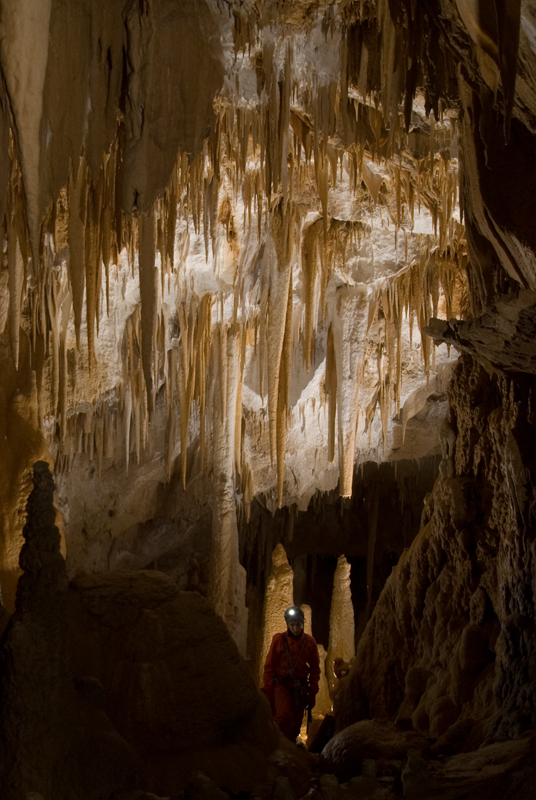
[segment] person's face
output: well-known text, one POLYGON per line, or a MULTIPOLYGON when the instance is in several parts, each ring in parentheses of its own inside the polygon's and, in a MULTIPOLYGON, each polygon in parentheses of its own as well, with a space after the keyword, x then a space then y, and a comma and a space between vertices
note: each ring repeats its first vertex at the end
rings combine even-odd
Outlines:
POLYGON ((290 632, 295 636, 299 636, 303 631, 304 627, 302 621, 294 620, 296 621, 291 621, 288 625, 290 632))

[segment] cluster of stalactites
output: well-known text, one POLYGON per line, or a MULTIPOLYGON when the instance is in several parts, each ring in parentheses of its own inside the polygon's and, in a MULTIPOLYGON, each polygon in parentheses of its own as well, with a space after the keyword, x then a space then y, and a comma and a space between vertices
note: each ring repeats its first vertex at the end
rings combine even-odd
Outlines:
MULTIPOLYGON (((348 93, 344 47, 341 81, 314 85, 306 93, 294 82, 292 46, 287 44, 282 61, 275 58, 273 43, 264 44, 258 56, 258 105, 242 107, 221 99, 215 134, 193 162, 181 154, 167 187, 148 215, 126 215, 116 203, 116 178, 121 165, 116 144, 107 153, 97 180, 92 180, 84 159, 71 167, 69 179, 41 225, 38 253, 30 244, 19 165, 13 148, 6 224, 10 330, 14 364, 17 368, 21 309, 27 297, 32 369, 36 374, 41 416, 52 413, 60 422, 60 455, 83 450, 100 459, 110 450, 111 431, 124 442, 127 467, 132 449, 138 460, 146 444, 149 421, 163 386, 168 420, 168 476, 171 472, 178 415, 182 478, 186 480, 191 411, 196 408, 201 469, 206 463, 208 394, 218 360, 211 355, 214 332, 224 324, 240 326, 244 368, 246 347, 253 341, 260 357, 261 395, 266 395, 271 458, 277 469, 278 500, 282 502, 291 361, 299 350, 293 339, 293 293, 300 272, 305 292, 300 344, 307 371, 313 366, 317 328, 327 327, 325 396, 329 406, 329 455, 333 460, 338 439, 342 493, 346 495, 355 442, 356 406, 365 355, 364 336, 379 313, 385 321, 378 360, 378 387, 365 413, 369 423, 379 401, 385 437, 389 408, 400 405, 403 318, 416 319, 421 330, 437 307, 440 292, 463 313, 461 281, 465 258, 463 237, 453 220, 458 174, 445 149, 438 155, 432 125, 429 154, 420 159, 408 152, 401 124, 400 98, 390 86, 382 88, 382 107, 348 93), (433 214, 439 232, 435 250, 427 239, 421 257, 394 277, 376 284, 372 292, 350 290, 341 302, 348 308, 346 328, 338 331, 336 319, 326 319, 326 290, 336 264, 343 268, 348 245, 368 234, 362 219, 344 221, 329 218, 329 194, 344 166, 357 199, 366 194, 368 211, 377 204, 386 208, 397 229, 422 202, 433 214), (234 275, 234 317, 226 323, 213 314, 214 297, 177 294, 178 337, 171 343, 160 299, 174 277, 178 285, 188 250, 188 227, 204 235, 206 258, 214 255, 219 228, 224 225, 230 246, 236 237, 232 209, 238 198, 243 204, 246 225, 256 227, 260 251, 268 233, 273 246, 265 248, 257 305, 246 311, 244 264, 234 275), (138 264, 141 303, 127 321, 123 335, 123 382, 111 400, 94 397, 91 412, 67 413, 78 402, 77 369, 69 368, 67 346, 69 323, 72 318, 78 349, 85 307, 87 367, 95 369, 95 343, 104 314, 109 311, 111 279, 124 249, 133 272, 138 264), (300 204, 304 187, 314 187, 319 220, 302 230, 300 204), (341 376, 346 368, 342 346, 346 336, 357 337, 352 386, 343 391, 341 376), (399 152, 391 163, 391 193, 370 160, 380 161, 399 152), (43 401, 46 364, 51 364, 51 395, 48 403, 43 401), (185 220, 187 234, 177 237, 177 223, 185 220), (386 113, 386 97, 398 100, 386 113), (222 204, 221 187, 226 185, 228 198, 222 204), (354 435, 344 435, 354 425, 354 435)), ((251 497, 252 478, 239 441, 235 448, 244 499, 251 497)), ((427 370, 431 359, 428 340, 423 336, 423 356, 427 370)), ((390 30, 386 7, 377 18, 390 30)), ((390 48, 384 47, 382 60, 395 58, 390 48)))
MULTIPOLYGON (((314 82, 304 89, 294 77, 292 43, 286 45, 283 59, 276 51, 273 40, 253 42, 259 46, 255 57, 259 103, 235 106, 233 99, 220 98, 216 132, 193 164, 181 155, 170 181, 154 209, 155 226, 139 224, 136 216, 124 214, 117 201, 116 183, 121 161, 116 142, 105 156, 98 179, 92 179, 84 159, 71 167, 69 180, 41 224, 38 254, 26 225, 27 216, 19 170, 13 146, 11 150, 12 176, 6 214, 8 240, 13 239, 16 226, 24 264, 32 254, 39 262, 32 270, 37 289, 34 327, 44 333, 48 325, 42 307, 49 270, 43 266, 47 236, 52 238, 53 260, 57 263, 67 252, 72 312, 79 345, 85 292, 89 368, 94 363, 103 265, 108 309, 110 264, 116 264, 119 252, 126 246, 131 262, 142 245, 141 228, 146 228, 145 249, 155 247, 161 252, 162 274, 173 269, 176 221, 181 214, 192 220, 196 231, 203 227, 208 257, 210 237, 213 241, 218 214, 217 200, 224 171, 236 195, 242 194, 246 214, 251 222, 253 204, 261 236, 262 220, 282 197, 285 204, 292 199, 292 190, 310 181, 315 184, 327 234, 329 187, 336 185, 338 168, 347 152, 356 184, 358 176, 365 181, 375 202, 379 200, 379 188, 363 160, 364 152, 377 159, 390 158, 408 147, 402 128, 401 93, 390 86, 394 69, 394 48, 389 43, 396 32, 385 0, 374 11, 380 33, 387 37, 381 49, 386 86, 376 88, 372 79, 363 78, 358 87, 360 94, 349 97, 348 42, 342 37, 341 79, 324 84, 314 82)), ((400 166, 397 181, 406 183, 407 200, 413 207, 413 196, 426 201, 435 215, 436 191, 427 191, 426 175, 437 172, 432 134, 427 169, 422 161, 410 168, 400 166), (411 180, 407 174, 412 167, 417 179, 411 180)), ((457 181, 457 173, 439 160, 451 181, 457 181)), ((359 50, 362 63, 368 61, 366 41, 359 50)), ((397 223, 401 212, 400 190, 397 186, 397 223)), ((449 203, 441 204, 445 218, 449 220, 449 203)), ((247 25, 249 48, 254 26, 247 25)), ((240 28, 245 24, 239 15, 235 19, 240 28)), ((246 46, 239 36, 234 46, 246 46)))
MULTIPOLYGON (((347 329, 334 336, 335 319, 326 319, 326 289, 336 265, 343 268, 348 247, 367 235, 365 224, 332 219, 327 227, 322 218, 300 231, 300 215, 291 202, 285 210, 281 201, 269 218, 273 247, 263 258, 258 306, 239 322, 239 304, 230 323, 241 328, 241 380, 248 345, 253 344, 260 358, 261 394, 266 395, 271 456, 276 465, 279 505, 283 501, 285 448, 289 409, 290 367, 300 348, 308 371, 314 364, 315 342, 319 327, 328 327, 325 394, 329 407, 329 457, 333 460, 338 439, 342 495, 350 493, 356 435, 345 437, 345 430, 356 428, 356 401, 363 376, 364 336, 379 314, 386 321, 378 345, 378 386, 365 413, 369 425, 379 402, 385 438, 390 409, 400 406, 403 319, 416 320, 420 330, 436 312, 440 294, 462 314, 464 241, 457 228, 456 254, 438 250, 427 237, 420 257, 393 278, 377 283, 370 293, 359 292, 359 302, 350 310, 347 329), (347 372, 342 352, 346 338, 354 340, 359 350, 351 394, 340 392, 341 376, 347 372), (299 345, 293 342, 293 273, 300 271, 305 293, 299 345), (344 415, 350 397, 349 416, 344 415), (336 432, 337 409, 340 423, 336 432)), ((210 393, 218 368, 218 359, 212 353, 215 332, 212 295, 192 296, 177 301, 178 338, 170 345, 166 332, 169 322, 159 307, 155 251, 161 254, 161 281, 170 280, 174 267, 171 256, 161 249, 167 216, 163 201, 153 214, 130 226, 131 251, 139 245, 141 304, 127 320, 123 340, 123 379, 116 408, 109 398, 78 414, 66 416, 69 408, 66 339, 72 290, 63 271, 50 268, 50 281, 44 283, 47 304, 38 315, 34 304, 34 340, 39 342, 44 319, 51 321, 49 340, 52 353, 53 399, 61 424, 60 454, 84 451, 101 463, 104 456, 113 454, 110 442, 123 442, 127 468, 132 448, 138 462, 146 444, 149 421, 155 394, 163 387, 168 420, 166 437, 168 477, 173 470, 173 457, 178 430, 182 479, 185 484, 192 408, 197 414, 194 426, 199 438, 200 469, 206 465, 207 433, 210 438, 210 393)), ((242 424, 236 424, 235 462, 241 483, 240 490, 247 506, 253 494, 253 478, 241 444, 242 424)), ((33 358, 42 377, 46 347, 44 342, 33 358)), ((425 368, 430 367, 430 350, 427 338, 422 337, 425 368)), ((241 405, 234 412, 241 420, 241 405)), ((197 227, 203 227, 203 210, 197 227)))
MULTIPOLYGON (((467 289, 463 277, 464 241, 460 239, 457 258, 441 252, 425 237, 420 255, 393 277, 380 280, 368 291, 362 286, 342 286, 326 312, 323 283, 343 260, 350 241, 363 235, 361 227, 332 220, 328 234, 328 246, 324 248, 322 219, 305 229, 294 246, 301 254, 301 278, 306 290, 303 313, 293 306, 293 272, 299 269, 289 241, 296 235, 297 223, 285 228, 283 216, 272 219, 273 249, 266 248, 261 267, 258 307, 224 321, 220 313, 221 303, 211 295, 177 294, 175 336, 171 341, 165 336, 168 324, 161 309, 154 344, 153 381, 167 415, 165 442, 168 478, 173 474, 177 442, 182 480, 185 486, 189 470, 200 471, 212 465, 214 403, 220 403, 219 418, 234 417, 234 482, 247 510, 254 493, 254 479, 244 443, 242 385, 246 360, 253 350, 259 360, 260 385, 268 421, 268 439, 275 468, 279 506, 283 503, 286 435, 293 413, 289 403, 291 361, 303 358, 307 369, 316 369, 315 342, 319 331, 327 330, 324 389, 318 405, 319 414, 324 403, 328 406, 329 459, 334 460, 338 444, 341 495, 351 495, 358 416, 363 413, 370 433, 377 406, 380 410, 384 444, 390 415, 399 412, 403 384, 404 320, 416 321, 420 331, 437 312, 441 297, 446 303, 448 316, 463 315, 467 289), (230 330, 236 339, 237 364, 232 373, 236 385, 232 392, 217 390, 225 351, 221 344, 230 330), (367 406, 360 411, 359 400, 364 384, 364 359, 377 362, 378 376, 367 406), (293 317, 300 313, 298 341, 293 338, 293 317), (193 443, 199 456, 194 467, 187 457, 193 443), (225 406, 228 393, 237 399, 232 408, 225 406), (371 326, 377 327, 374 339, 367 338, 371 326)), ((137 307, 127 320, 123 340, 123 379, 120 398, 109 398, 66 419, 62 453, 86 452, 101 465, 103 457, 115 455, 111 443, 124 447, 127 469, 131 451, 140 459, 146 443, 150 417, 143 364, 143 331, 141 310, 137 307)), ((422 337, 422 355, 426 371, 432 366, 433 351, 426 336, 422 337)))

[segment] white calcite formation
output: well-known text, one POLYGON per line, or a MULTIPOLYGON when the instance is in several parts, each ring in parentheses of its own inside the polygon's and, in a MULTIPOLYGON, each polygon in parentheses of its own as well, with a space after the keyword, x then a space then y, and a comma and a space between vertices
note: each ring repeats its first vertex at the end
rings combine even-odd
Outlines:
MULTIPOLYGON (((238 558, 237 515, 247 517, 251 499, 260 497, 270 510, 291 504, 304 511, 313 495, 338 489, 343 497, 351 496, 355 466, 368 460, 416 458, 439 451, 437 429, 445 404, 437 401, 421 429, 407 424, 448 376, 449 353, 446 344, 434 351, 421 331, 433 315, 463 316, 467 310, 465 233, 460 222, 455 121, 436 121, 417 100, 408 133, 391 101, 382 110, 390 131, 367 85, 348 86, 348 47, 343 19, 322 6, 310 14, 257 20, 237 8, 230 19, 215 2, 202 3, 192 24, 185 10, 166 20, 159 3, 127 13, 131 70, 115 130, 107 107, 107 142, 97 136, 98 91, 108 70, 108 93, 119 86, 115 21, 119 6, 94 22, 109 45, 108 61, 87 88, 83 141, 73 138, 68 153, 61 151, 50 82, 62 67, 47 36, 50 13, 58 30, 58 8, 5 2, 5 33, 0 54, 14 123, 5 155, 9 178, 4 235, 8 277, 0 280, 0 320, 37 437, 55 465, 70 570, 106 567, 109 539, 156 514, 157 488, 179 478, 188 497, 197 480, 203 502, 213 503, 213 542, 208 593, 243 650, 246 627, 245 577, 238 558), (167 50, 159 56, 182 76, 174 94, 163 94, 155 48, 187 25, 190 47, 200 49, 199 72, 188 83, 189 65, 167 50), (102 485, 89 505, 72 496, 93 470, 102 485), (107 487, 113 484, 125 499, 111 524, 107 487), (219 30, 219 42, 209 51, 200 46, 219 30), (208 137, 202 138, 199 125, 206 116, 208 137), (209 75, 197 93, 196 80, 209 75), (170 135, 177 114, 177 134, 170 135)), ((4 571, 16 579, 20 535, 7 514, 4 571)), ((395 33, 383 10, 378 16, 390 37, 395 33)))
POLYGON ((274 550, 272 557, 272 568, 267 581, 264 608, 262 645, 259 664, 260 668, 259 680, 262 686, 264 666, 269 649, 274 635, 285 630, 286 626, 284 615, 285 610, 294 603, 293 598, 293 588, 294 574, 292 568, 289 563, 283 546, 279 543, 274 550))
POLYGON ((326 660, 327 665, 326 672, 331 689, 336 684, 333 668, 336 657, 347 663, 355 656, 355 635, 354 612, 351 593, 350 580, 351 567, 344 556, 340 555, 334 575, 332 599, 330 613, 330 632, 329 645, 326 660))

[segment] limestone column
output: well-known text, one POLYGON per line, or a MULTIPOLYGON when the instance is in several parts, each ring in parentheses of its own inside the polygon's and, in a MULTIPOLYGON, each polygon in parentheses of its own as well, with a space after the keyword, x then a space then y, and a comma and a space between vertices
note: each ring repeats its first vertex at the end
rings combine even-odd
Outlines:
POLYGON ((330 617, 330 634, 328 652, 326 661, 327 667, 328 684, 331 690, 335 683, 333 671, 333 663, 335 658, 339 657, 348 662, 355 654, 355 631, 354 612, 351 595, 350 577, 351 567, 344 555, 339 557, 335 572, 330 617))
POLYGON ((284 612, 293 602, 293 585, 294 575, 283 546, 279 543, 275 548, 272 555, 272 568, 267 582, 265 596, 263 619, 262 647, 259 668, 260 683, 262 684, 263 668, 273 636, 277 633, 285 630, 284 612))
POLYGON ((220 328, 217 355, 219 361, 216 371, 218 377, 214 394, 213 427, 213 520, 212 529, 213 539, 208 597, 215 610, 225 622, 242 655, 246 656, 247 632, 247 609, 245 605, 246 585, 246 573, 239 561, 239 548, 234 483, 234 467, 238 388, 241 379, 240 338, 234 326, 220 328))

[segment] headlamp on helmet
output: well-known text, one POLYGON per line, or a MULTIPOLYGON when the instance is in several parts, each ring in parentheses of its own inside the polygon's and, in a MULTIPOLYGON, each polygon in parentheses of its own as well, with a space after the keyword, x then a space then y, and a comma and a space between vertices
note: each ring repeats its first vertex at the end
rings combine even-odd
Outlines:
POLYGON ((287 608, 284 614, 285 622, 286 620, 287 625, 297 622, 303 625, 305 621, 304 613, 303 613, 302 609, 296 606, 292 606, 287 608))

